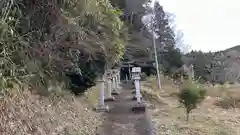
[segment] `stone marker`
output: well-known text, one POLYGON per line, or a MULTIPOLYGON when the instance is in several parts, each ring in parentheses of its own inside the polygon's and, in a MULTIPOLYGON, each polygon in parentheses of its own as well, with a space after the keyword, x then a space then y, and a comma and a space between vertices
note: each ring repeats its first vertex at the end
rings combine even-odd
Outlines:
POLYGON ((115 78, 115 82, 116 90, 119 90, 119 87, 117 75, 116 73, 114 77, 115 78))
POLYGON ((118 70, 116 70, 117 74, 117 78, 116 76, 117 80, 117 88, 120 90, 121 89, 120 84, 121 83, 120 76, 120 71, 118 70))
POLYGON ((115 101, 115 99, 112 95, 112 76, 111 72, 107 72, 107 97, 103 100, 106 102, 111 101, 115 101))
POLYGON ((192 64, 189 66, 188 75, 188 76, 190 80, 194 80, 194 68, 192 64))
MULTIPOLYGON (((135 81, 132 79, 132 89, 134 89, 134 90, 132 91, 132 94, 136 94, 136 89, 135 89, 135 81)), ((133 78, 133 77, 132 77, 133 78)))
POLYGON ((100 76, 99 80, 97 82, 101 83, 100 84, 100 100, 99 105, 95 108, 94 109, 99 112, 109 112, 109 108, 106 104, 105 106, 104 99, 104 95, 105 83, 104 85, 105 82, 103 76, 100 76))
POLYGON ((113 85, 112 90, 112 95, 119 95, 118 89, 117 87, 116 74, 116 73, 113 69, 112 72, 112 87, 113 85))
POLYGON ((133 100, 137 100, 139 103, 142 98, 142 96, 140 92, 140 85, 139 80, 140 82, 140 76, 138 76, 138 74, 137 70, 141 72, 141 68, 139 69, 138 67, 134 67, 132 71, 132 77, 135 90, 135 92, 131 92, 135 94, 135 97, 134 95, 133 100), (139 102, 138 100, 137 96, 138 98, 139 96, 139 102))
POLYGON ((136 94, 137 104, 133 106, 132 111, 137 112, 145 112, 146 108, 145 105, 142 100, 142 96, 140 90, 140 81, 141 77, 140 79, 141 68, 139 67, 135 67, 132 69, 132 73, 133 77, 131 77, 135 80, 134 81, 136 92, 136 94))

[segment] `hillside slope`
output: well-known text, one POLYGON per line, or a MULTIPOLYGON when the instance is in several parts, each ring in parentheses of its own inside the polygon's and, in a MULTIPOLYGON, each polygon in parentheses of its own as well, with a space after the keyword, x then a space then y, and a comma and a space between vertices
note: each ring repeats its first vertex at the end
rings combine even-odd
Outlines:
POLYGON ((95 85, 97 76, 103 74, 107 66, 111 68, 118 62, 123 55, 126 43, 128 39, 128 29, 124 22, 119 19, 122 13, 119 9, 113 7, 108 0, 9 0, 1 0, 0 5, 0 75, 0 135, 25 135, 29 134, 42 135, 65 135, 69 134, 74 135, 93 135, 100 123, 99 114, 92 111, 93 104, 97 103, 98 92, 89 88, 95 85), (80 87, 73 91, 73 79, 80 87), (81 93, 83 96, 78 97, 69 92, 81 93), (93 94, 87 95, 82 94, 86 90, 93 94), (71 76, 77 76, 76 78, 71 76))
POLYGON ((240 45, 236 45, 236 46, 226 49, 220 52, 228 52, 234 50, 240 52, 240 45))
POLYGON ((63 0, 59 1, 53 0, 35 0, 31 1, 25 0, 4 0, 0 2, 1 11, 0 12, 0 45, 2 46, 0 50, 1 63, 0 70, 3 74, 2 78, 8 78, 9 81, 20 84, 22 83, 30 85, 41 91, 47 88, 50 83, 61 82, 69 83, 69 75, 80 75, 79 83, 84 87, 78 91, 81 92, 94 85, 94 79, 105 71, 106 66, 111 67, 120 60, 123 55, 125 46, 128 39, 128 35, 127 26, 120 19, 122 12, 118 9, 114 8, 108 0, 63 0))
MULTIPOLYGON (((205 52, 197 51, 193 51, 189 53, 182 56, 182 58, 185 64, 194 64, 195 76, 197 78, 201 77, 200 78, 205 81, 213 81, 211 76, 216 72, 216 73, 220 71, 221 71, 222 75, 229 71, 236 70, 234 74, 236 74, 240 64, 238 58, 240 55, 240 46, 236 46, 221 51, 204 53, 205 52)), ((223 77, 221 78, 226 78, 224 77, 223 77)))
POLYGON ((20 92, 13 91, 10 93, 11 95, 0 100, 0 131, 1 135, 24 135, 28 134, 37 135, 95 135, 98 127, 100 126, 103 117, 100 117, 100 115, 92 111, 92 108, 95 103, 97 103, 98 96, 97 87, 93 87, 95 88, 89 89, 91 91, 84 94, 86 95, 81 97, 76 97, 73 95, 60 88, 56 94, 52 95, 48 98, 37 95, 27 90, 20 92))
POLYGON ((154 78, 148 78, 147 81, 142 82, 141 84, 144 99, 147 99, 149 106, 152 106, 150 112, 152 116, 153 122, 155 123, 155 127, 157 135, 164 135, 168 134, 179 135, 238 135, 240 132, 240 115, 239 113, 240 109, 240 105, 239 98, 240 100, 239 91, 239 86, 232 86, 226 87, 222 86, 216 87, 206 86, 207 90, 207 96, 203 102, 190 114, 189 121, 186 121, 186 117, 185 110, 184 106, 180 104, 178 100, 177 93, 179 90, 179 86, 173 85, 172 81, 162 77, 162 88, 166 91, 163 93, 157 88, 156 79, 154 78))

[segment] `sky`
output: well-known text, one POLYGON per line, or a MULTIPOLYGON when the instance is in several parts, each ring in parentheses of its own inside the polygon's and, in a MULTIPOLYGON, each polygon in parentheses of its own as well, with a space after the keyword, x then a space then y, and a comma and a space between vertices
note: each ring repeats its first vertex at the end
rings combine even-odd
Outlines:
POLYGON ((184 38, 185 44, 190 45, 190 48, 194 50, 201 50, 205 52, 210 51, 214 51, 223 50, 240 44, 240 0, 158 0, 165 10, 169 12, 174 13, 176 17, 176 22, 177 28, 181 30, 184 34, 184 38))

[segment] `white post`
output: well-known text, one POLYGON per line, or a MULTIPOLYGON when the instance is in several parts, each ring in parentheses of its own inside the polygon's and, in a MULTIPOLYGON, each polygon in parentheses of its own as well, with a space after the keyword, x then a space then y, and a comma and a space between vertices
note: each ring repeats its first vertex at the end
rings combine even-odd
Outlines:
POLYGON ((120 85, 119 87, 120 83, 120 74, 119 70, 115 70, 116 84, 117 89, 119 90, 120 89, 120 85))
POLYGON ((119 84, 121 81, 120 75, 120 71, 118 71, 117 77, 118 79, 119 84))
POLYGON ((111 92, 112 94, 112 81, 110 76, 108 79, 108 83, 107 81, 108 85, 108 98, 112 97, 111 92))
POLYGON ((141 68, 139 67, 134 67, 132 70, 132 72, 133 76, 132 76, 134 80, 135 85, 136 93, 137 104, 134 105, 132 109, 132 111, 137 112, 145 112, 146 108, 145 104, 142 100, 142 96, 140 92, 140 82, 141 76, 140 78, 141 68))
POLYGON ((100 106, 105 106, 104 101, 104 92, 105 86, 103 78, 101 78, 102 80, 100 82, 100 106))
POLYGON ((112 95, 117 95, 120 93, 118 91, 119 87, 117 83, 117 77, 116 70, 112 70, 111 74, 112 72, 112 87, 113 85, 112 91, 112 95))
POLYGON ((138 104, 139 103, 141 102, 141 96, 140 89, 140 85, 139 80, 135 80, 136 96, 138 104))
POLYGON ((154 51, 155 61, 157 73, 157 80, 158 88, 161 89, 162 89, 161 85, 160 76, 159 68, 158 61, 157 51, 155 37, 154 27, 153 23, 154 25, 155 11, 155 7, 153 7, 153 14, 151 22, 152 32, 152 36, 154 51))
POLYGON ((121 82, 121 72, 119 70, 119 82, 121 82))
POLYGON ((116 82, 114 74, 113 73, 112 80, 112 84, 113 88, 111 89, 116 90, 116 82))
POLYGON ((107 97, 105 98, 105 102, 111 101, 115 101, 115 99, 112 95, 112 76, 111 72, 107 72, 107 95, 106 93, 107 97))
POLYGON ((191 67, 191 75, 193 81, 194 78, 194 68, 192 64, 191 65, 190 69, 191 67))
POLYGON ((97 110, 95 111, 104 112, 109 112, 109 107, 105 105, 104 100, 104 94, 105 84, 104 77, 101 75, 98 81, 100 84, 100 96, 99 94, 100 98, 99 96, 100 100, 98 107, 94 108, 97 110))
POLYGON ((107 77, 107 98, 111 98, 112 97, 111 92, 112 94, 112 75, 111 71, 107 71, 106 75, 107 77))
POLYGON ((118 81, 117 77, 118 78, 116 73, 115 77, 115 81, 116 89, 117 91, 119 89, 119 85, 118 81))
POLYGON ((141 100, 142 96, 140 90, 140 78, 141 68, 139 67, 135 67, 132 69, 132 73, 134 81, 136 93, 137 103, 141 103, 141 100))

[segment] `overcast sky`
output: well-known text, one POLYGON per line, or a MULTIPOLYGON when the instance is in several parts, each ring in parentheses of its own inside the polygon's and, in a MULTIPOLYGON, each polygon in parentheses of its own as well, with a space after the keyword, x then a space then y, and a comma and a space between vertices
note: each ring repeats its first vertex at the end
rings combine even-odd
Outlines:
POLYGON ((240 45, 240 0, 157 0, 163 5, 164 9, 173 13, 176 15, 176 19, 177 27, 182 30, 185 36, 184 37, 185 42, 190 45, 193 50, 211 51, 222 50, 236 45, 240 45))

